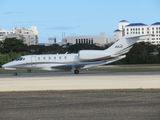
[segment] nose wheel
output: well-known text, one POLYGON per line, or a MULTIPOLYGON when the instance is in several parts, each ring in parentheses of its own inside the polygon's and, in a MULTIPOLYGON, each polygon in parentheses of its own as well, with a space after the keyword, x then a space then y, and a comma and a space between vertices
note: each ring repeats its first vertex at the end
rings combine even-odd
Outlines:
POLYGON ((14 75, 17 76, 17 72, 15 70, 14 75))

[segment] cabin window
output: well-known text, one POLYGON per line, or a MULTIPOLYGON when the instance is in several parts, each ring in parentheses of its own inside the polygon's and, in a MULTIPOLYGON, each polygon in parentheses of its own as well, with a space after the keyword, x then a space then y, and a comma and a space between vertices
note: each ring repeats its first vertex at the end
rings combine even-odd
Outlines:
POLYGON ((66 59, 68 57, 65 56, 64 58, 66 59))
POLYGON ((61 56, 59 56, 59 59, 61 59, 61 56))
POLYGON ((18 58, 14 61, 20 61, 25 60, 25 58, 18 58))
POLYGON ((56 59, 56 57, 53 58, 56 59))
POLYGON ((45 57, 43 57, 43 60, 45 60, 45 57))
POLYGON ((51 57, 49 57, 49 60, 51 60, 51 57))
POLYGON ((38 60, 40 60, 40 57, 38 57, 38 60))

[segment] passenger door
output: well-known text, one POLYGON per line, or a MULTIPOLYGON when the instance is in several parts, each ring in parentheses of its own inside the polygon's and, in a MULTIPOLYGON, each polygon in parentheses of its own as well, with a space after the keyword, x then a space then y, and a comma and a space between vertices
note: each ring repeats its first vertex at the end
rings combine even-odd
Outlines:
POLYGON ((36 66, 36 56, 32 56, 31 59, 31 66, 34 67, 36 66))

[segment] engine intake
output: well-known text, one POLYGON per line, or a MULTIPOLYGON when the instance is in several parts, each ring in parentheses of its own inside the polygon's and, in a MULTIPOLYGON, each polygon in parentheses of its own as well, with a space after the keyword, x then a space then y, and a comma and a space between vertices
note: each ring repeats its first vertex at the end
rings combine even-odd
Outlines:
POLYGON ((90 59, 96 59, 106 57, 106 53, 102 50, 80 50, 78 53, 79 58, 82 59, 86 60, 87 58, 87 60, 90 59))

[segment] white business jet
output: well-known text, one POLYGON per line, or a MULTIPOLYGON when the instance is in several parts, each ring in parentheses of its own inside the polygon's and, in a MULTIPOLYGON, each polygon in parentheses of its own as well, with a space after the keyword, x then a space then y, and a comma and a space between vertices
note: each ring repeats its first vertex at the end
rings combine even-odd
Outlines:
POLYGON ((55 71, 70 70, 75 74, 79 74, 79 70, 82 69, 86 69, 92 67, 99 66, 111 63, 122 59, 126 57, 126 55, 125 54, 132 48, 134 43, 135 43, 139 40, 143 40, 149 38, 149 35, 137 35, 137 34, 131 35, 127 35, 123 37, 107 49, 103 50, 81 50, 76 54, 53 54, 33 55, 28 55, 22 56, 19 58, 15 60, 10 62, 3 65, 1 66, 5 69, 12 70, 16 71, 14 73, 14 75, 17 75, 16 69, 27 69, 30 73, 31 69, 42 70, 55 71))

